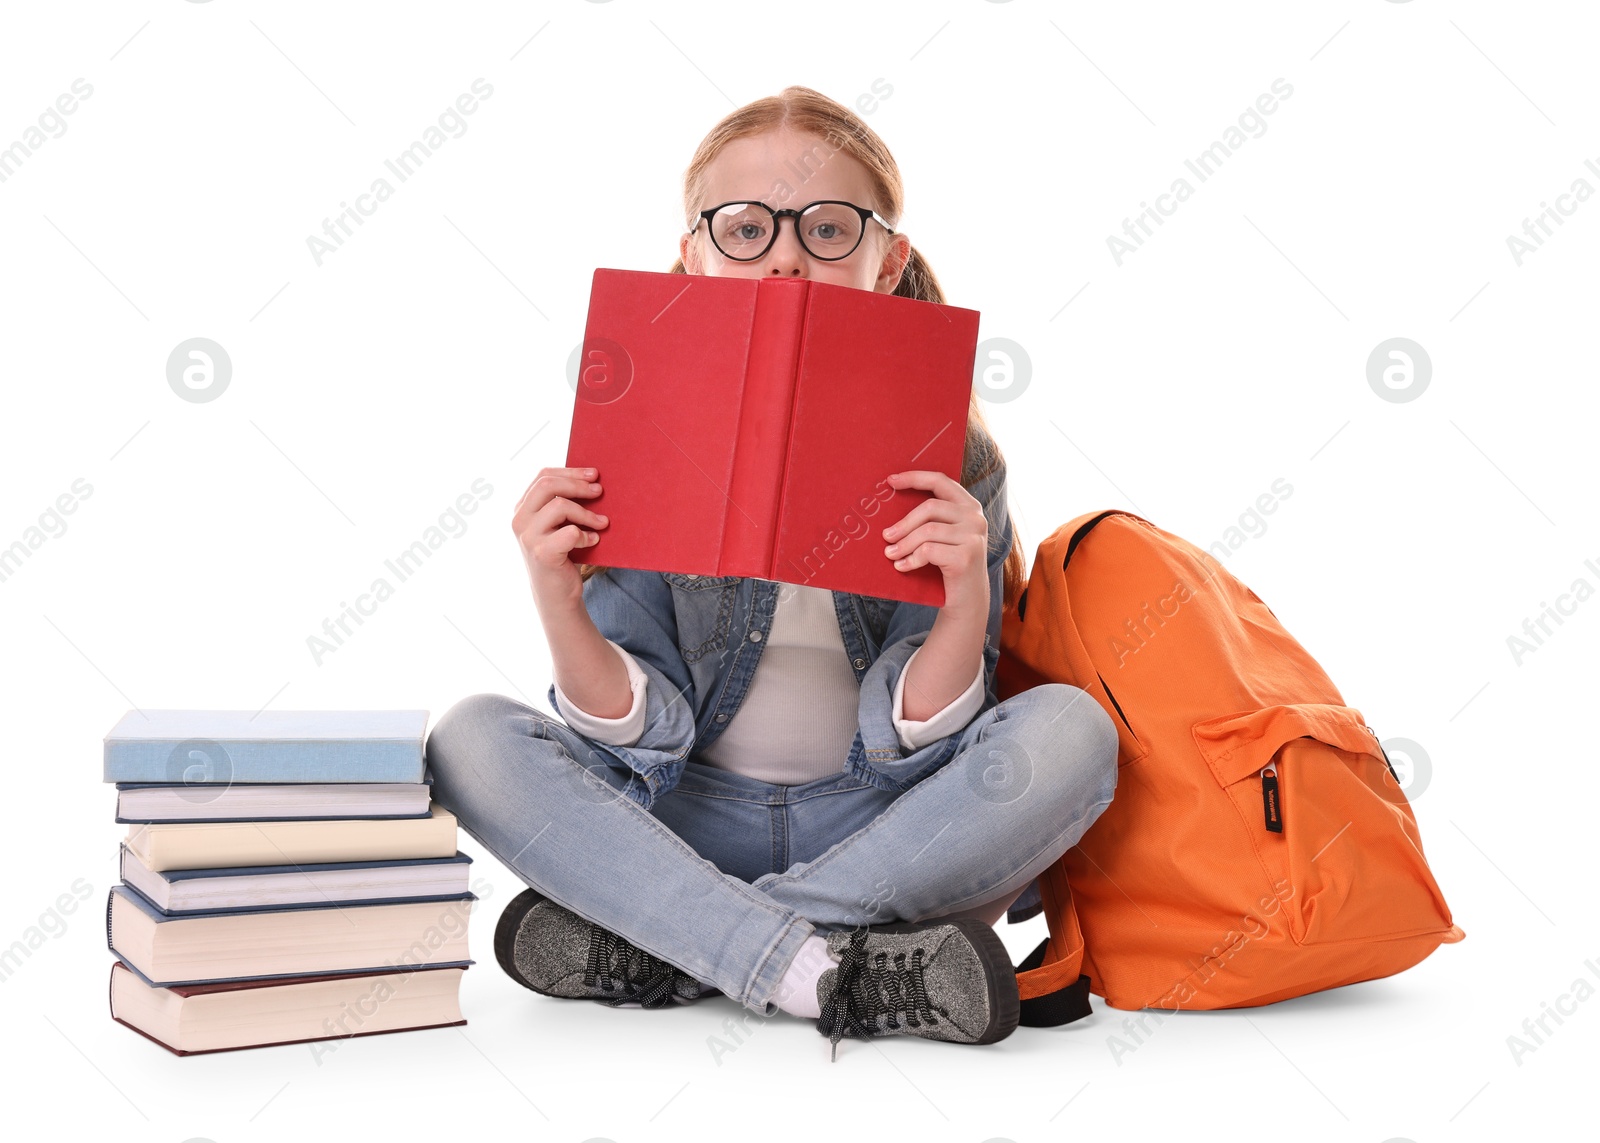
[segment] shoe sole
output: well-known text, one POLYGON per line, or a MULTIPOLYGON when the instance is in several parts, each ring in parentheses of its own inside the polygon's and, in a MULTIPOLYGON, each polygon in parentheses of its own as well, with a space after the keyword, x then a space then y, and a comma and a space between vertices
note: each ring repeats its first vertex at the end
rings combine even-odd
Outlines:
MULTIPOLYGON (((1020 1024, 1020 997, 1014 965, 1007 949, 992 927, 977 919, 963 918, 958 920, 938 923, 939 927, 948 924, 965 934, 985 968, 987 996, 991 1018, 988 1027, 979 1038, 969 1041, 945 1041, 976 1044, 990 1044, 1008 1037, 1020 1024)), ((870 927, 869 932, 898 933, 924 931, 932 927, 928 922, 888 924, 870 927)))

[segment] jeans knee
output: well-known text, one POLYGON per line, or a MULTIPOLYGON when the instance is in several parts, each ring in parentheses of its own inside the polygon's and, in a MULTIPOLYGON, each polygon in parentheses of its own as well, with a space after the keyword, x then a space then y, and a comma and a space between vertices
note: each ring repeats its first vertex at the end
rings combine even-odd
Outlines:
POLYGON ((479 693, 459 700, 437 721, 428 735, 425 747, 426 764, 436 779, 446 777, 465 759, 485 753, 494 739, 506 727, 509 717, 527 709, 505 696, 492 693, 479 693))
POLYGON ((1065 779, 1064 795, 1081 799, 1088 793, 1099 792, 1108 802, 1114 790, 1118 774, 1119 741, 1115 723, 1103 707, 1085 690, 1070 684, 1044 683, 1023 692, 1033 697, 1028 716, 1048 728, 1043 738, 1052 754, 1053 769, 1065 779))
POLYGON ((519 702, 501 694, 485 692, 471 695, 459 700, 441 717, 435 729, 448 725, 465 724, 473 726, 480 726, 501 720, 520 709, 525 710, 519 702))

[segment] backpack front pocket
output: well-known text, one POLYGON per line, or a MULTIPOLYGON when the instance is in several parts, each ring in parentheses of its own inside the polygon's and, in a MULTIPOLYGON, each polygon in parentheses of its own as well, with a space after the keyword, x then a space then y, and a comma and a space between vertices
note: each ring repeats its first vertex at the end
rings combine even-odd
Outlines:
POLYGON ((1323 704, 1289 704, 1205 720, 1193 726, 1193 736, 1213 775, 1232 801, 1276 899, 1280 900, 1292 939, 1301 945, 1394 939, 1451 930, 1450 914, 1423 854, 1415 818, 1375 737, 1354 708, 1323 704))

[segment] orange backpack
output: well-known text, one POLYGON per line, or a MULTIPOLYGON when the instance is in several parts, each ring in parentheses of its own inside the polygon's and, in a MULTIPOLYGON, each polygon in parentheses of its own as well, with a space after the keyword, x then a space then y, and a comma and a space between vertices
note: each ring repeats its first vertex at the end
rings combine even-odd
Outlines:
POLYGON ((1423 854, 1416 820, 1374 732, 1259 597, 1201 549, 1131 513, 1114 510, 1084 515, 1059 528, 1039 546, 1026 591, 1005 609, 995 689, 1002 700, 1043 682, 1066 682, 1086 690, 1111 716, 1119 734, 1118 782, 1113 801, 1073 847, 1039 879, 1050 936, 1017 968, 1025 1024, 1058 1025, 1088 1014, 1087 990, 1116 1008, 1211 1009, 1256 1005, 1403 971, 1443 944, 1462 940, 1423 854))

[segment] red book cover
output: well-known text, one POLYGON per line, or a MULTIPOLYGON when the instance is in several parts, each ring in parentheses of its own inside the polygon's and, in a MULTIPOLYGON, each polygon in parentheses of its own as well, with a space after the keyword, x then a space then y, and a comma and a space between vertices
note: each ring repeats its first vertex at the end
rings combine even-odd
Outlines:
POLYGON ((573 553, 575 559, 599 565, 694 574, 755 577, 936 606, 944 605, 943 574, 931 564, 901 572, 883 552, 882 530, 932 495, 921 489, 893 489, 886 478, 894 472, 926 468, 960 479, 979 319, 977 311, 803 279, 728 278, 599 268, 594 272, 566 464, 597 467, 603 493, 581 502, 610 518, 597 543, 573 553))

